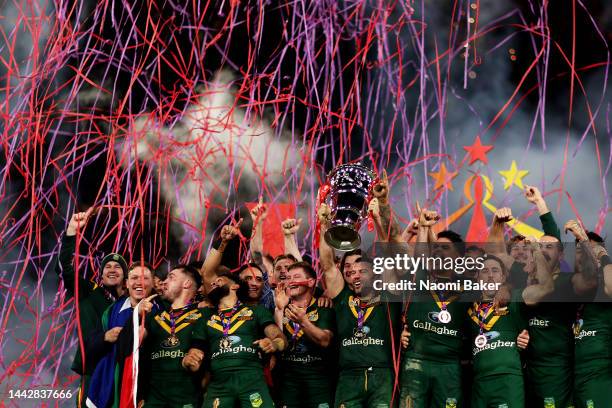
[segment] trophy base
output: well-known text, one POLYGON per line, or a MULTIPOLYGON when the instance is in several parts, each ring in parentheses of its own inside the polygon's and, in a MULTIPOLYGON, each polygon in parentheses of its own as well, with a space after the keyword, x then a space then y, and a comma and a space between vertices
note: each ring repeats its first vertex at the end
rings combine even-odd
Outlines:
POLYGON ((347 252, 360 248, 361 241, 359 233, 352 228, 340 225, 331 227, 325 232, 324 237, 327 244, 338 251, 347 252))

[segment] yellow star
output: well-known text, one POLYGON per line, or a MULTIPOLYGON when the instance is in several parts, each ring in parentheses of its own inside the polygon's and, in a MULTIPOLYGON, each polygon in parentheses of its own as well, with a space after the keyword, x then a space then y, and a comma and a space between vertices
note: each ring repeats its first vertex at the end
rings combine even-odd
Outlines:
POLYGON ((442 163, 438 172, 430 172, 429 175, 435 180, 435 184, 434 189, 435 190, 445 187, 452 191, 453 191, 453 187, 451 181, 455 177, 456 177, 458 173, 457 171, 453 172, 448 172, 448 171, 444 163, 442 163))
POLYGON ((529 171, 525 170, 518 170, 516 162, 513 159, 510 169, 502 171, 499 171, 499 173, 504 179, 504 190, 507 190, 511 188, 513 184, 520 188, 520 189, 524 189, 524 186, 522 182, 522 178, 529 174, 529 171))

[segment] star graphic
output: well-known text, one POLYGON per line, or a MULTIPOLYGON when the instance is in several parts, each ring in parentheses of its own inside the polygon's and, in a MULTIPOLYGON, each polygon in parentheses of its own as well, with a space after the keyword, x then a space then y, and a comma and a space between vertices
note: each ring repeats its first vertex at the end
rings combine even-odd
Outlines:
POLYGON ((515 160, 513 160, 510 169, 501 171, 498 172, 504 179, 504 190, 510 189, 513 184, 520 188, 520 189, 524 189, 524 186, 522 182, 522 178, 529 174, 529 170, 518 170, 517 164, 515 160))
POLYGON ((486 153, 493 149, 493 145, 482 145, 481 141, 478 135, 473 145, 469 146, 462 147, 469 153, 470 157, 469 165, 471 165, 478 160, 482 161, 483 163, 488 164, 488 160, 486 156, 486 153))
POLYGON ((449 172, 446 167, 444 162, 440 167, 438 172, 429 172, 429 174, 435 181, 434 191, 444 187, 450 189, 448 190, 453 191, 453 187, 451 183, 452 179, 456 177, 458 173, 457 171, 453 172, 449 172))

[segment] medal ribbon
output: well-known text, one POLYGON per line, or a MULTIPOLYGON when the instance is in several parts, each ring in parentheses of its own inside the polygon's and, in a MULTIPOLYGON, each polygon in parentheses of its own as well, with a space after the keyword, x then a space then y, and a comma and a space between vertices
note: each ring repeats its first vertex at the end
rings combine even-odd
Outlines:
POLYGON ((175 310, 171 309, 169 314, 170 322, 170 330, 171 338, 175 338, 176 319, 180 317, 186 310, 188 310, 191 305, 192 301, 190 300, 184 307, 179 309, 175 312, 175 310))
POLYGON ((351 296, 349 299, 349 306, 353 314, 357 319, 358 327, 363 327, 363 325, 367 320, 371 314, 376 304, 371 304, 364 312, 365 306, 363 308, 360 300, 356 299, 351 296), (357 300, 359 303, 359 310, 357 310, 354 304, 357 300))
POLYGON ((484 333, 485 324, 484 323, 486 319, 492 310, 493 304, 494 303, 488 303, 486 309, 483 309, 482 304, 482 302, 478 304, 478 308, 476 310, 480 328, 479 333, 482 334, 484 333))
POLYGON ((573 327, 574 335, 577 336, 580 334, 581 325, 580 322, 582 315, 583 310, 584 308, 584 304, 582 304, 577 308, 576 313, 576 318, 573 327))
POLYGON ((451 303, 452 301, 452 297, 447 300, 446 300, 444 296, 443 297, 441 292, 439 295, 436 291, 431 291, 432 296, 434 300, 437 305, 441 310, 445 310, 447 309, 447 305, 451 303))
MULTIPOLYGON (((292 337, 291 338, 292 342, 295 342, 300 336, 301 325, 298 323, 291 321, 290 321, 293 332, 291 333, 292 337)), ((308 309, 315 303, 315 299, 313 296, 306 310, 307 314, 310 319, 310 316, 313 312, 308 313, 308 309)))
POLYGON ((229 313, 222 313, 220 309, 219 312, 219 316, 220 314, 223 330, 223 336, 225 339, 228 335, 231 324, 231 318, 236 312, 241 305, 241 301, 237 301, 229 313))
POLYGON ((357 313, 357 325, 358 331, 362 331, 363 326, 364 322, 364 317, 365 313, 364 309, 361 304, 361 302, 360 301, 359 309, 357 313))

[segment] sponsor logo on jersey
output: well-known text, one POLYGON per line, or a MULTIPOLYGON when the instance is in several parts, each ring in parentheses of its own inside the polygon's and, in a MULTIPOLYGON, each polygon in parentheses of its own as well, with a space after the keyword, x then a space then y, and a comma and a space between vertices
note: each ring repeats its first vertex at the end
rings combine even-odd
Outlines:
POLYGON ((356 346, 354 345, 364 346, 375 345, 380 346, 384 345, 384 340, 382 339, 372 338, 373 337, 358 338, 353 337, 349 339, 344 339, 342 342, 342 346, 346 347, 349 346, 356 346))
POLYGON ((577 336, 575 336, 575 339, 580 340, 584 338, 585 337, 595 337, 597 332, 597 330, 581 330, 577 336))
POLYGON ((475 356, 479 353, 485 350, 495 350, 495 349, 504 347, 507 348, 514 348, 516 343, 513 341, 509 341, 498 340, 491 342, 487 342, 487 344, 482 347, 474 347, 473 350, 473 356, 475 356))
POLYGON ((586 403, 586 408, 594 408, 595 406, 593 400, 587 400, 586 403))
POLYGON ((183 351, 179 350, 168 351, 166 350, 161 350, 159 351, 151 354, 151 360, 155 360, 161 358, 181 358, 185 355, 183 351))
POLYGON ((446 399, 445 408, 457 408, 457 400, 454 398, 448 398, 446 399))
POLYGON ((215 358, 221 356, 221 355, 230 353, 231 354, 237 354, 241 352, 245 352, 255 354, 256 352, 255 348, 250 347, 246 347, 242 345, 225 349, 221 349, 211 355, 211 358, 215 358))
POLYGON ((544 408, 556 408, 555 406, 555 402, 554 398, 549 397, 544 399, 544 408))
POLYGON ((432 322, 436 323, 440 323, 439 318, 438 319, 439 312, 429 312, 428 315, 428 319, 432 322))
POLYGON ((547 320, 539 319, 535 317, 529 320, 529 326, 534 327, 548 327, 550 322, 547 320))
POLYGON ((258 393, 254 393, 249 396, 249 398, 252 407, 256 408, 260 407, 263 403, 263 401, 260 394, 258 393))
POLYGON ((487 341, 491 341, 500 336, 500 333, 496 331, 489 331, 491 332, 484 333, 484 334, 487 339, 487 341))
MULTIPOLYGON (((427 321, 423 322, 419 320, 415 320, 412 324, 413 327, 419 329, 436 333, 437 334, 457 337, 459 335, 458 330, 449 329, 445 326, 438 327, 427 321)), ((436 312, 430 312, 431 314, 436 312)))

